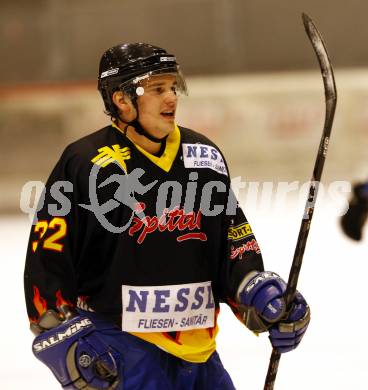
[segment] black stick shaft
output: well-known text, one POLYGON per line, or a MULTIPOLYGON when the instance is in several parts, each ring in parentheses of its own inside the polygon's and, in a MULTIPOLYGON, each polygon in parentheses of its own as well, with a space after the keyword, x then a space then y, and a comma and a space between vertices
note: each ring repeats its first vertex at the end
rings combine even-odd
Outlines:
MULTIPOLYGON (((324 126, 310 184, 308 198, 305 207, 293 260, 289 275, 285 297, 287 307, 289 307, 294 298, 299 276, 307 240, 314 211, 314 207, 318 191, 318 185, 321 178, 327 152, 333 122, 337 99, 337 94, 333 71, 322 37, 309 16, 303 13, 302 17, 306 32, 311 42, 319 62, 323 79, 325 94, 326 109, 324 126)), ((273 390, 281 355, 275 348, 272 352, 265 382, 264 390, 273 390)))

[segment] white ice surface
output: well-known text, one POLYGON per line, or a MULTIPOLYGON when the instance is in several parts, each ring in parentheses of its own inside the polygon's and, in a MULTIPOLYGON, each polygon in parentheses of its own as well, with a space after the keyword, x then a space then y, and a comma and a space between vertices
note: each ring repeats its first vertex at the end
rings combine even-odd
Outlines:
MULTIPOLYGON (((307 334, 298 349, 282 356, 276 381, 275 390, 347 389, 364 390, 368 388, 367 352, 368 348, 366 325, 368 319, 366 305, 368 294, 368 265, 368 236, 363 243, 356 244, 343 236, 338 225, 335 205, 324 202, 318 202, 312 224, 300 277, 299 289, 307 299, 312 309, 312 321, 307 334)), ((29 330, 23 294, 23 273, 25 253, 30 225, 26 216, 0 219, 0 250, 3 267, 0 278, 1 307, 0 338, 1 355, 0 374, 0 390, 58 390, 59 386, 48 370, 32 356, 30 345, 33 337, 29 330)), ((218 351, 238 390, 262 390, 268 364, 271 348, 266 335, 255 336, 238 322, 227 307, 223 305, 219 319, 220 331, 218 338, 218 351)), ((300 224, 301 209, 291 202, 288 209, 262 212, 255 210, 245 210, 262 249, 266 269, 276 271, 287 279, 300 224)))

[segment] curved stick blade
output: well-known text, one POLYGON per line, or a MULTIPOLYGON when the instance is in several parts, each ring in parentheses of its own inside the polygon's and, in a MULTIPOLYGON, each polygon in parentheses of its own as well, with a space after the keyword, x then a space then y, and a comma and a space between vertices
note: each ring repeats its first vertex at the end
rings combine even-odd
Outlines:
POLYGON ((333 70, 329 56, 321 34, 310 17, 307 14, 303 13, 302 16, 304 26, 307 34, 310 40, 320 65, 322 75, 325 88, 326 101, 332 100, 336 103, 337 97, 337 93, 333 70))

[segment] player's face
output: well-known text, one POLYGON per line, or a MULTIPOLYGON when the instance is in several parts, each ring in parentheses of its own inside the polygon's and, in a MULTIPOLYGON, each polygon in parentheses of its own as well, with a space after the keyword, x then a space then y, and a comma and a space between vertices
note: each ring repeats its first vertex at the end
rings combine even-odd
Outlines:
POLYGON ((144 89, 144 94, 137 99, 139 110, 139 120, 144 129, 152 135, 159 138, 171 133, 174 129, 176 107, 178 99, 176 93, 176 76, 168 74, 154 76, 140 84, 144 89))

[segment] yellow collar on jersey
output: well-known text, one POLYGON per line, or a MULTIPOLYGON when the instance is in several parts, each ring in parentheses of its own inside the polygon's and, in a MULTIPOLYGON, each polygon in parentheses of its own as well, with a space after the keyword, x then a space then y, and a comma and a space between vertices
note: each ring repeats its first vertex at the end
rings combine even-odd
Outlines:
MULTIPOLYGON (((167 172, 169 172, 180 147, 180 142, 181 138, 180 131, 177 125, 175 123, 175 128, 173 132, 169 134, 166 140, 166 144, 165 149, 163 153, 160 157, 154 155, 148 152, 138 145, 132 141, 126 134, 125 136, 134 144, 137 149, 155 164, 162 169, 167 172)), ((123 133, 122 129, 120 129, 113 121, 111 126, 123 133)))

